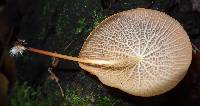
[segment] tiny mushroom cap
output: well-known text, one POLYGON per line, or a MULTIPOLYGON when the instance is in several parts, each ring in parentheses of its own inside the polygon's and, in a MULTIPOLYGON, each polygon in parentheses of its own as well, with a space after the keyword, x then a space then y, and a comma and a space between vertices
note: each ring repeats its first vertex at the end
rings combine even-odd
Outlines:
POLYGON ((191 62, 192 56, 192 48, 191 43, 187 34, 179 22, 174 19, 166 14, 155 10, 138 8, 118 13, 111 16, 106 19, 102 22, 91 32, 89 36, 84 43, 84 44, 79 55, 80 58, 94 59, 109 60, 115 60, 120 62, 126 59, 130 59, 129 63, 133 62, 134 64, 125 63, 120 67, 116 67, 102 66, 79 63, 80 67, 93 74, 97 76, 102 83, 109 86, 117 88, 123 91, 133 95, 138 96, 148 97, 157 95, 162 94, 170 90, 176 86, 183 78, 187 72, 189 66, 191 62))

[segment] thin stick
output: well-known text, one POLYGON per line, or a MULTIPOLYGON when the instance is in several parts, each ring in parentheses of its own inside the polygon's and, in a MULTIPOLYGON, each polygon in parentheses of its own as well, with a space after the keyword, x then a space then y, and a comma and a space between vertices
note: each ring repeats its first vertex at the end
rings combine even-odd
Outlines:
POLYGON ((25 47, 22 45, 19 44, 15 45, 12 49, 11 47, 10 54, 14 56, 20 54, 22 55, 24 50, 27 50, 31 52, 40 54, 52 57, 68 60, 76 61, 80 63, 84 63, 94 65, 109 67, 124 67, 133 66, 138 63, 138 62, 142 60, 142 57, 138 56, 135 56, 127 55, 126 59, 124 56, 122 59, 110 60, 94 59, 82 58, 70 56, 65 55, 51 52, 43 50, 33 48, 29 47, 25 47))
POLYGON ((64 97, 65 95, 63 89, 60 84, 59 82, 59 78, 52 72, 52 68, 48 68, 48 72, 50 73, 53 78, 53 81, 54 79, 57 84, 60 90, 62 96, 64 97))
POLYGON ((33 48, 27 48, 27 50, 33 52, 49 56, 63 59, 68 60, 77 61, 83 63, 95 64, 102 65, 108 65, 115 64, 115 61, 110 61, 102 60, 94 59, 96 60, 88 59, 84 59, 76 57, 69 56, 60 54, 47 51, 37 49, 33 48))

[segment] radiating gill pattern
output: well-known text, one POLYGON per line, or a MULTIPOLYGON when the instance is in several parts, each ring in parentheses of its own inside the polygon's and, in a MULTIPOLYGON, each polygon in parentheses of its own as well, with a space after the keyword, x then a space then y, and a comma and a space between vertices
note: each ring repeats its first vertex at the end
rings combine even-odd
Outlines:
POLYGON ((157 95, 165 92, 173 88, 184 76, 190 64, 192 51, 190 41, 186 33, 182 27, 176 20, 165 14, 161 12, 155 10, 143 9, 133 9, 113 15, 102 22, 97 28, 92 31, 90 35, 85 42, 79 56, 85 58, 93 59, 114 60, 122 60, 129 57, 134 56, 141 57, 141 61, 135 64, 131 67, 125 67, 117 69, 111 68, 106 68, 102 67, 96 68, 91 67, 90 69, 104 84, 118 88, 124 91, 134 95, 141 96, 148 96, 157 95))

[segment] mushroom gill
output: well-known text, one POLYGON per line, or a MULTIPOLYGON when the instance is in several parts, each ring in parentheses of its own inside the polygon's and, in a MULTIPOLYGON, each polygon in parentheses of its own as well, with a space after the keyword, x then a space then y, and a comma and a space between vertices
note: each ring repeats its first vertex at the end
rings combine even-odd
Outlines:
POLYGON ((84 43, 78 58, 96 60, 115 61, 122 62, 121 67, 113 67, 102 65, 93 65, 82 62, 79 62, 80 67, 93 74, 97 76, 102 83, 109 86, 114 87, 133 95, 146 97, 158 95, 166 92, 173 88, 182 80, 186 73, 191 62, 192 56, 192 47, 188 36, 179 22, 164 13, 154 10, 146 9, 134 9, 118 13, 111 16, 106 19, 91 32, 89 36, 84 43), (127 61, 123 62, 123 60, 131 60, 127 61))

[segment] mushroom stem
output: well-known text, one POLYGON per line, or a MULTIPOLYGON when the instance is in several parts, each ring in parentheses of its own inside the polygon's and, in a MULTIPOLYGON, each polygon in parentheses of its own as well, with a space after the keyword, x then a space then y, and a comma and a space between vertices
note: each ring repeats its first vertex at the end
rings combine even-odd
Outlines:
POLYGON ((49 56, 63 59, 68 60, 76 61, 79 62, 84 63, 88 63, 95 64, 93 63, 100 64, 109 64, 108 61, 102 60, 96 60, 86 59, 82 59, 77 57, 69 56, 61 54, 51 52, 43 50, 32 48, 27 48, 27 50, 32 52, 39 53, 40 54, 49 56))
POLYGON ((51 52, 43 50, 33 48, 29 47, 30 48, 25 49, 31 52, 38 53, 40 54, 49 56, 63 59, 68 60, 76 61, 82 63, 90 64, 94 65, 107 66, 120 67, 124 67, 128 65, 131 65, 127 63, 131 63, 132 65, 138 63, 136 62, 140 61, 140 58, 134 57, 121 60, 108 60, 92 59, 85 59, 76 57, 70 56, 65 55, 51 52))

